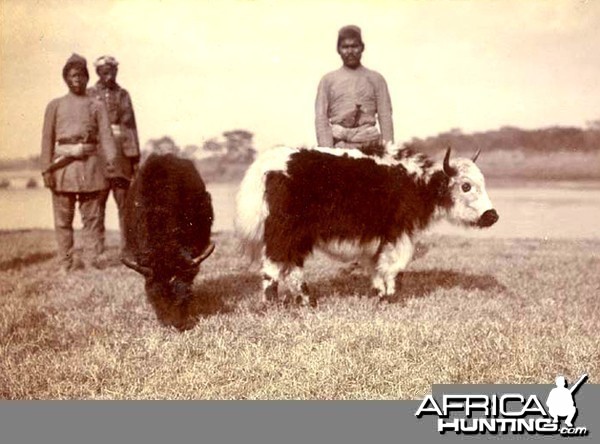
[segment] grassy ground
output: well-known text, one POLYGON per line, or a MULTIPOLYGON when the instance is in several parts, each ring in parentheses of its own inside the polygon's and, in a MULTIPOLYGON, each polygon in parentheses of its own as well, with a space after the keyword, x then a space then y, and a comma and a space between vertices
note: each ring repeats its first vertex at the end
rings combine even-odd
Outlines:
POLYGON ((593 378, 600 373, 600 273, 600 241, 478 240, 432 236, 424 238, 419 248, 421 255, 411 265, 404 282, 404 300, 397 304, 379 304, 365 297, 370 286, 366 275, 345 273, 338 264, 318 255, 307 264, 309 286, 320 298, 317 309, 273 307, 263 308, 258 302, 260 283, 258 271, 237 254, 237 245, 231 233, 216 234, 217 250, 206 262, 195 284, 195 308, 200 320, 194 329, 181 333, 159 326, 144 296, 142 277, 118 264, 115 232, 110 253, 115 264, 107 269, 79 271, 65 278, 56 278, 55 247, 52 231, 0 232, 0 394, 0 398, 17 399, 389 399, 416 399, 431 391, 432 383, 551 383, 559 372, 572 381, 585 371, 593 378))

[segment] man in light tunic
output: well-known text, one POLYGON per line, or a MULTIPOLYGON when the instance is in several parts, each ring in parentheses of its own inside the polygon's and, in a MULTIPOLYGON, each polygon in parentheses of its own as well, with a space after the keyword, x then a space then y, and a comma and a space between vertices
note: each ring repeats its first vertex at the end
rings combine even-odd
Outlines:
POLYGON ((357 148, 368 154, 382 154, 382 145, 394 140, 391 101, 386 82, 383 76, 377 72, 366 68, 360 63, 365 46, 362 39, 361 30, 357 26, 349 25, 340 29, 338 34, 337 51, 343 62, 342 67, 325 75, 319 83, 315 107, 315 122, 318 145, 324 147, 357 148))

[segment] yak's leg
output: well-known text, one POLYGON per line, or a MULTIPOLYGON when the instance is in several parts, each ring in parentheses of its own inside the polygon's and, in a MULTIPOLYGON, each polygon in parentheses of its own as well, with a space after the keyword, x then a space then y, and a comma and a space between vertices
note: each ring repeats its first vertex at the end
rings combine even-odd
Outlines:
MULTIPOLYGON (((405 270, 412 257, 414 250, 414 245, 411 238, 404 233, 396 242, 384 245, 378 258, 372 283, 374 289, 377 293, 381 300, 394 300, 396 292, 396 278, 399 273, 405 270)), ((401 285, 401 278, 398 283, 401 285)))
POLYGON ((267 303, 273 301, 277 301, 278 295, 278 284, 283 275, 283 269, 282 265, 276 263, 265 257, 262 264, 262 285, 263 291, 262 302, 267 303))
POLYGON ((277 211, 279 201, 273 197, 273 202, 269 202, 270 213, 265 222, 265 259, 263 269, 263 286, 265 293, 265 297, 268 301, 272 294, 277 294, 277 285, 278 281, 289 279, 291 288, 294 296, 300 295, 302 301, 309 301, 306 286, 303 282, 302 269, 305 258, 311 253, 314 242, 311 237, 303 233, 303 224, 300 216, 296 217, 291 217, 285 214, 285 211, 277 211))
POLYGON ((296 297, 298 304, 302 306, 309 306, 314 307, 317 305, 316 298, 309 293, 307 284, 304 280, 304 275, 302 267, 293 267, 290 272, 287 278, 289 283, 290 289, 296 297))
POLYGON ((383 277, 377 270, 377 257, 372 260, 365 268, 365 269, 372 278, 372 287, 368 297, 381 297, 385 295, 386 290, 385 281, 383 277))

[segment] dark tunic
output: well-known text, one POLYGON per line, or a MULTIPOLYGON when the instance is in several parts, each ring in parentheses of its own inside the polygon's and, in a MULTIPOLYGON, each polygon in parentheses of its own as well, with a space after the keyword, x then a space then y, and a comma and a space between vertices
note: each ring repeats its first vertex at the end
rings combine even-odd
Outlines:
POLYGON ((108 112, 117 151, 117 157, 115 161, 116 174, 131 180, 133 172, 133 164, 139 162, 140 153, 136 122, 133 106, 129 93, 117 84, 111 88, 104 86, 101 82, 97 82, 94 86, 88 89, 88 95, 95 97, 104 103, 108 112))

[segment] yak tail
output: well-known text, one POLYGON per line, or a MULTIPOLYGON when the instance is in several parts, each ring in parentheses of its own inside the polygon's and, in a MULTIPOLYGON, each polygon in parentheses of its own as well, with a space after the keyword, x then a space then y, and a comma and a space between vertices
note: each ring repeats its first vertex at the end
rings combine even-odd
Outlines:
POLYGON ((261 163, 258 158, 248 169, 241 183, 236 198, 236 212, 234 220, 234 225, 236 233, 240 240, 242 252, 248 256, 253 262, 259 260, 262 255, 264 244, 264 226, 266 218, 268 215, 268 207, 265 197, 266 186, 265 183, 266 173, 263 169, 261 163))
POLYGON ((261 259, 264 253, 265 239, 264 241, 265 222, 269 214, 269 208, 266 198, 266 179, 269 172, 284 171, 291 154, 297 150, 291 148, 279 146, 261 152, 254 162, 248 169, 241 183, 236 199, 236 213, 234 221, 236 233, 240 239, 242 250, 253 262, 261 259))
POLYGON ((268 215, 268 207, 265 197, 266 186, 265 185, 265 178, 266 174, 260 169, 258 164, 254 163, 248 170, 241 183, 240 188, 236 197, 236 213, 234 221, 235 230, 240 240, 242 250, 253 262, 259 260, 262 256, 264 244, 264 229, 265 221, 268 215))

